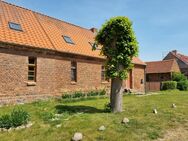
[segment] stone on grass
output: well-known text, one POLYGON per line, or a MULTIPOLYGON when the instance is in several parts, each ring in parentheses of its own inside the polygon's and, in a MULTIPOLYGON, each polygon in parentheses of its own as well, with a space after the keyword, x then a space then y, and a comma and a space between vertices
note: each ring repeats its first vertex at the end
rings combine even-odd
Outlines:
POLYGON ((14 129, 12 128, 10 128, 6 131, 10 132, 14 129))
POLYGON ((98 130, 100 131, 104 131, 106 129, 105 126, 100 126, 98 130))
POLYGON ((34 124, 30 122, 26 125, 24 126, 27 128, 29 128, 34 124))
POLYGON ((60 128, 62 125, 63 124, 60 124, 56 125, 56 128, 60 128))
POLYGON ((129 121, 129 119, 125 117, 122 121, 123 124, 127 124, 129 121))
POLYGON ((73 137, 72 136, 72 141, 80 141, 84 138, 83 137, 82 133, 77 133, 79 132, 75 133, 73 137))
POLYGON ((176 108, 176 105, 174 104, 172 104, 172 108, 176 108))
POLYGON ((56 117, 54 118, 52 118, 51 121, 58 121, 60 119, 56 117))
POLYGON ((155 114, 159 113, 157 111, 157 109, 153 109, 153 113, 155 114))
POLYGON ((3 128, 3 129, 1 130, 5 132, 9 130, 5 128, 3 128))
POLYGON ((64 115, 62 114, 55 114, 55 117, 58 118, 62 117, 64 115))

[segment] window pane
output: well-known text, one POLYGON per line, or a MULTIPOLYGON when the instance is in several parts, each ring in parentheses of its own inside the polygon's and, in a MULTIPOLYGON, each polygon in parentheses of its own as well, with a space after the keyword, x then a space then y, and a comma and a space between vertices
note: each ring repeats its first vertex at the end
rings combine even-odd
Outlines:
POLYGON ((35 67, 33 66, 29 66, 29 71, 34 71, 35 69, 35 67))
POLYGON ((15 30, 22 31, 21 25, 16 23, 10 22, 9 21, 9 26, 10 28, 15 30))
POLYGON ((28 76, 28 80, 34 80, 34 77, 30 76, 28 76))
POLYGON ((67 36, 63 36, 64 39, 67 43, 74 44, 74 43, 71 38, 67 36))
POLYGON ((35 64, 35 58, 29 58, 29 64, 35 64))
POLYGON ((36 81, 36 58, 32 57, 28 57, 28 80, 31 81, 36 81))
POLYGON ((28 75, 34 75, 36 73, 32 72, 28 72, 28 75))
POLYGON ((76 81, 76 69, 71 69, 71 81, 76 81))

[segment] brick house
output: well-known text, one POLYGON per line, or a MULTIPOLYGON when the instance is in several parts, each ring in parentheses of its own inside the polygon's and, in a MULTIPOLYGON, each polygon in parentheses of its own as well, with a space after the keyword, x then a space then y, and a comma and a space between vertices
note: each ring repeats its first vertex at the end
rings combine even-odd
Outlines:
POLYGON ((181 71, 181 73, 182 73, 186 76, 188 77, 188 56, 182 54, 177 52, 177 50, 173 50, 172 52, 171 50, 163 60, 175 59, 177 62, 181 71))
MULTIPOLYGON (((99 55, 100 50, 92 51, 92 45, 94 42, 94 37, 96 32, 96 28, 87 29, 47 16, 21 7, 10 4, 0 0, 0 103, 10 103, 30 101, 37 99, 42 99, 54 96, 62 95, 63 92, 80 90, 85 91, 96 89, 110 88, 110 82, 106 81, 103 64, 104 64, 105 58, 99 55)), ((128 78, 123 85, 125 89, 133 89, 134 91, 145 92, 145 68, 146 64, 136 57, 132 59, 135 65, 128 78)))
POLYGON ((169 60, 158 61, 150 62, 146 62, 147 65, 146 70, 146 87, 147 91, 160 91, 161 89, 161 82, 166 81, 168 81, 172 79, 172 73, 175 72, 180 72, 180 70, 178 64, 175 59, 173 59, 169 60))

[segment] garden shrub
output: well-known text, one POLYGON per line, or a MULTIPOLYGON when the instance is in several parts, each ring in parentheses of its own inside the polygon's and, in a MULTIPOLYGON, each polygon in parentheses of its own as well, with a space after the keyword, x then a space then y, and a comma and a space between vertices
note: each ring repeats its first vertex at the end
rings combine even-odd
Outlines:
POLYGON ((172 80, 177 82, 177 89, 185 91, 186 90, 188 90, 188 82, 187 78, 184 74, 180 73, 173 73, 172 78, 172 80))
POLYGON ((172 80, 177 82, 182 81, 183 81, 187 80, 186 76, 183 74, 179 72, 174 72, 172 75, 172 80))
POLYGON ((188 90, 188 80, 185 80, 177 82, 177 89, 184 91, 188 90))
POLYGON ((22 126, 20 125, 27 124, 28 123, 30 116, 28 113, 29 112, 27 112, 22 109, 18 109, 16 110, 14 109, 11 114, 11 118, 12 126, 15 127, 22 126))
POLYGON ((62 96, 63 99, 67 99, 72 97, 72 95, 67 93, 64 93, 62 96))
POLYGON ((97 91, 91 91, 87 93, 87 95, 88 97, 93 96, 98 96, 99 94, 99 92, 97 91))
POLYGON ((102 96, 106 95, 106 93, 105 89, 102 90, 90 91, 86 93, 80 91, 72 93, 64 93, 62 96, 63 99, 69 99, 74 98, 72 99, 76 98, 80 98, 78 99, 82 98, 86 98, 87 95, 88 99, 90 97, 98 96, 102 96))
POLYGON ((44 112, 40 114, 40 115, 44 122, 48 122, 56 116, 51 112, 44 112))
POLYGON ((24 124, 27 124, 29 120, 29 116, 30 117, 28 113, 25 111, 21 109, 14 109, 11 113, 10 115, 6 114, 0 117, 0 128, 4 128, 8 129, 12 127, 16 127, 20 126, 24 124))
POLYGON ((111 104, 110 103, 106 103, 104 106, 104 111, 107 112, 111 112, 111 104))
POLYGON ((3 128, 8 129, 12 127, 11 116, 7 114, 5 116, 4 114, 1 118, 0 116, 0 128, 3 128))
POLYGON ((100 91, 99 94, 100 95, 102 95, 100 96, 106 95, 106 90, 104 89, 100 91))
POLYGON ((85 94, 80 91, 78 92, 76 92, 72 94, 72 98, 78 98, 85 97, 85 94))
POLYGON ((175 81, 166 81, 162 82, 161 90, 162 89, 163 90, 172 90, 177 88, 177 82, 175 81))

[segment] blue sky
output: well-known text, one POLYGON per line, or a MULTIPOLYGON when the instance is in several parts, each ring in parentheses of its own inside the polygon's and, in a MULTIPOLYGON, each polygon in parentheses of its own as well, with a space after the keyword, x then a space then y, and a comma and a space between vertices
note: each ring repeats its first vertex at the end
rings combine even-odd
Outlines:
POLYGON ((142 60, 146 61, 161 60, 164 55, 168 53, 168 51, 176 49, 180 52, 188 55, 188 0, 7 0, 7 1, 33 10, 74 24, 87 28, 95 27, 100 28, 103 23, 111 17, 116 16, 126 16, 130 18, 133 22, 133 27, 136 34, 140 49, 139 55, 142 60))

